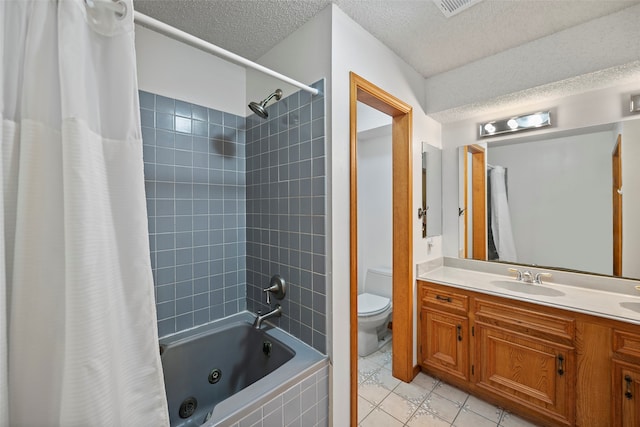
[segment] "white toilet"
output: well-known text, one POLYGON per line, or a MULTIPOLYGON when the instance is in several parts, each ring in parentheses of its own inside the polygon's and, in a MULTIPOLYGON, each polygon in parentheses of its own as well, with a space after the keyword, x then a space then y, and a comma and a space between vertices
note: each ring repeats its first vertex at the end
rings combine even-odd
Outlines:
POLYGON ((358 354, 362 357, 366 356, 376 351, 384 343, 379 341, 387 334, 387 327, 392 311, 392 270, 385 268, 369 268, 366 274, 363 293, 359 294, 357 303, 358 313, 358 354))

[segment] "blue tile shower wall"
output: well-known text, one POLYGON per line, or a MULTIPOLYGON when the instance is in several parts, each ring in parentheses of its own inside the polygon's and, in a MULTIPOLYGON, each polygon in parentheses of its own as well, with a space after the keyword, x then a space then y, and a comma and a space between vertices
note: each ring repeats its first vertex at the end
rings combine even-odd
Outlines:
POLYGON ((263 291, 273 274, 279 274, 288 282, 288 294, 282 301, 272 301, 271 308, 278 302, 283 306, 283 316, 275 321, 280 327, 320 351, 326 354, 326 238, 325 230, 326 216, 325 117, 324 80, 312 85, 320 90, 320 94, 315 96, 303 91, 295 93, 267 107, 270 116, 265 120, 252 115, 247 118, 246 145, 247 180, 247 308, 253 312, 269 310, 263 291))
POLYGON ((141 91, 140 100, 151 258, 155 284, 159 334, 163 336, 236 313, 246 308, 246 271, 245 118, 223 112, 141 91))

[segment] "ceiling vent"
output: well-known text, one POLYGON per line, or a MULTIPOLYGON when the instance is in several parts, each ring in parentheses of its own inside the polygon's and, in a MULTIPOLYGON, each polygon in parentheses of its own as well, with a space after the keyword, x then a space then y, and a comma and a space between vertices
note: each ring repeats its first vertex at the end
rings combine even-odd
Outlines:
POLYGON ((432 0, 445 16, 447 19, 469 8, 482 0, 432 0))

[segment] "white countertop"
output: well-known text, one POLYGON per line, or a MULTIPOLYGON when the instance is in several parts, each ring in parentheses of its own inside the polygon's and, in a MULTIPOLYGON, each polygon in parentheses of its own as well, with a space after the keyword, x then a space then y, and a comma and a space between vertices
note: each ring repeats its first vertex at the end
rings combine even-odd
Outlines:
MULTIPOLYGON (((468 290, 523 301, 536 303, 546 306, 558 308, 640 325, 640 291, 637 296, 630 293, 612 292, 588 287, 572 286, 555 283, 533 284, 518 282, 506 274, 502 275, 448 266, 444 265, 418 275, 417 279, 468 290), (525 293, 526 289, 555 295, 533 294, 525 293), (517 290, 519 286, 523 286, 523 293, 517 290), (545 289, 528 289, 528 287, 540 287, 545 289), (506 285, 512 289, 505 289, 506 285)), ((629 280, 629 287, 633 289, 634 282, 629 280)))

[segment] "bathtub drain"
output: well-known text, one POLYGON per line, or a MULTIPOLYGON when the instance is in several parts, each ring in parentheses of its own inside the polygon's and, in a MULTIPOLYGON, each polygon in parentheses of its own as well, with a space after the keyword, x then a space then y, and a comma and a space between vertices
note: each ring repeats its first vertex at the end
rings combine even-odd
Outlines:
POLYGON ((210 373, 208 377, 208 379, 209 383, 214 384, 220 381, 222 373, 221 374, 221 370, 217 369, 213 369, 210 373))
POLYGON ((179 410, 179 414, 180 418, 189 418, 195 411, 197 407, 197 401, 195 397, 189 397, 183 401, 181 405, 179 410))

